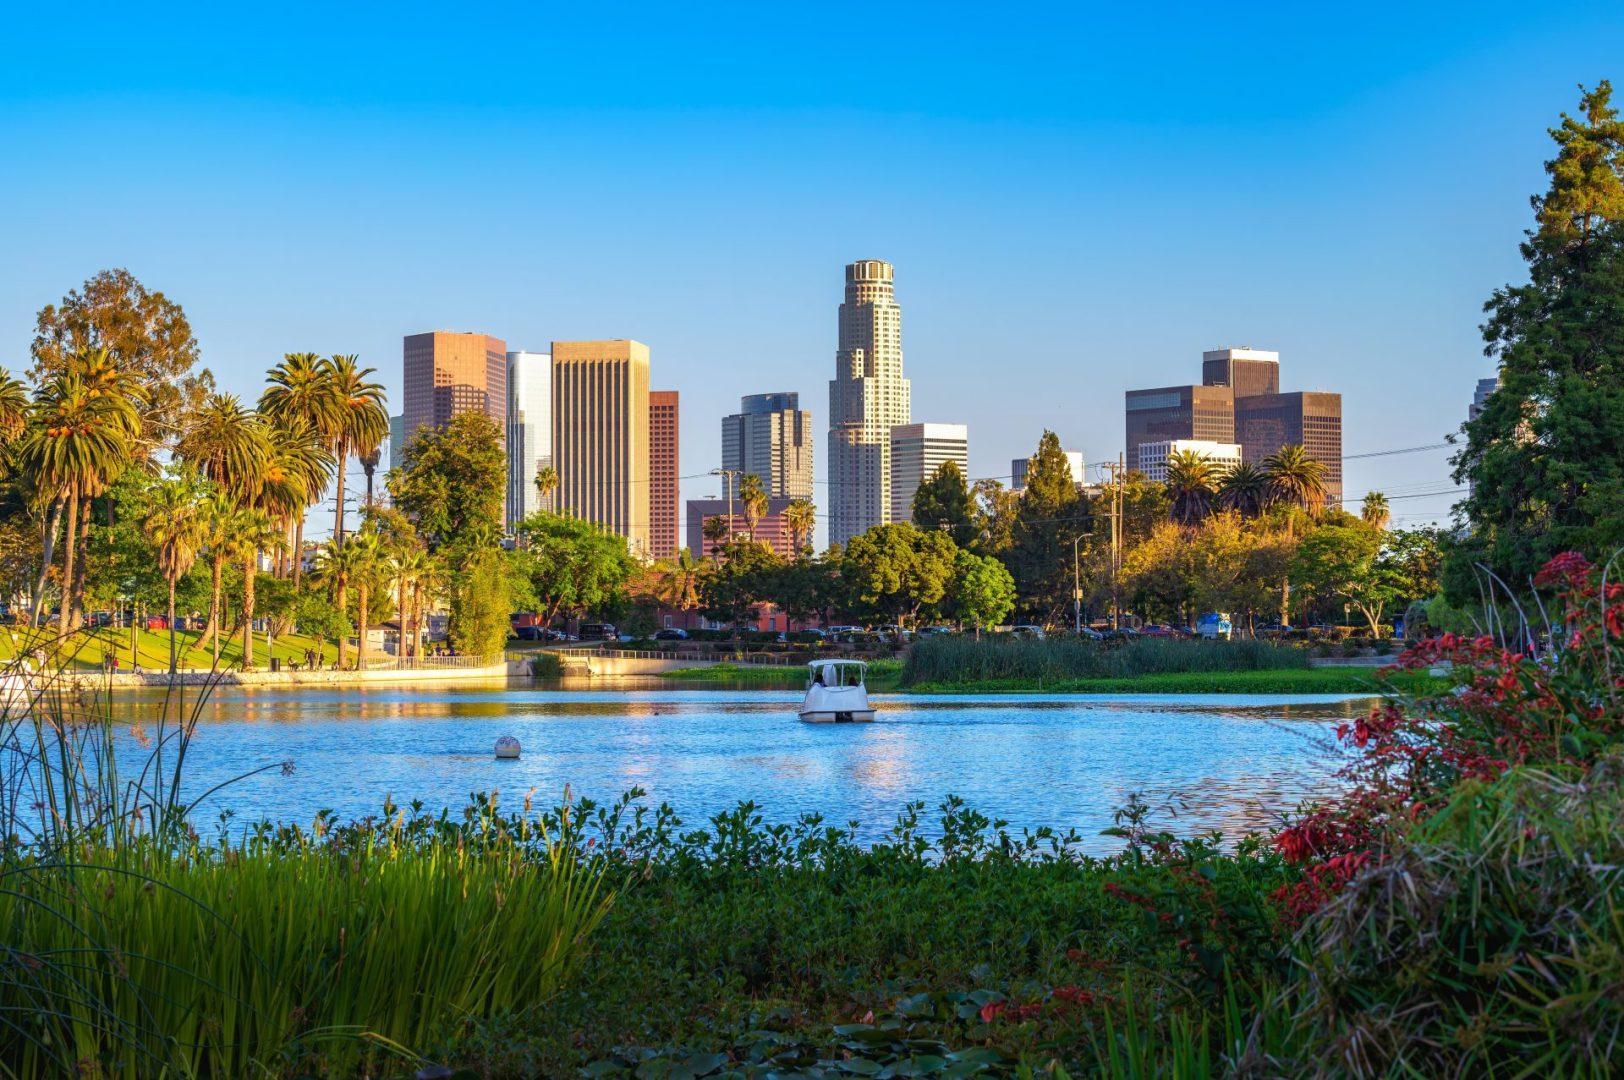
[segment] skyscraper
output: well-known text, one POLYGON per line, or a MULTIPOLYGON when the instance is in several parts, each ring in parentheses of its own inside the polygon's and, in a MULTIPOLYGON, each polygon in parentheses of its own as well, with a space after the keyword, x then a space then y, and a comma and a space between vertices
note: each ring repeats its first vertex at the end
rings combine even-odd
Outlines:
POLYGON ((513 350, 507 354, 507 377, 508 399, 507 429, 508 477, 507 515, 510 526, 537 510, 547 508, 535 485, 539 469, 552 466, 551 359, 549 354, 513 350))
POLYGON ((1489 397, 1499 386, 1499 376, 1478 379, 1476 386, 1473 399, 1468 412, 1468 421, 1476 420, 1481 413, 1489 397))
POLYGON ((657 559, 675 555, 679 547, 678 505, 679 501, 679 391, 649 391, 649 441, 650 451, 649 474, 650 554, 657 559))
POLYGON ((471 411, 484 413, 494 421, 505 442, 508 406, 506 382, 507 368, 506 346, 502 340, 484 334, 436 331, 403 337, 404 402, 402 415, 405 435, 408 440, 422 427, 442 427, 456 415, 471 411))
POLYGON ((1246 397, 1279 393, 1279 353, 1270 351, 1256 350, 1246 347, 1226 347, 1203 352, 1203 384, 1209 386, 1226 386, 1232 389, 1236 400, 1246 397))
MULTIPOLYGON (((1066 459, 1075 484, 1082 485, 1085 481, 1085 464, 1082 452, 1063 449, 1062 453, 1066 459)), ((1010 489, 1018 491, 1024 489, 1031 458, 1012 459, 1011 466, 1010 489)))
POLYGON ((893 427, 890 439, 891 471, 891 522, 912 521, 912 500, 919 486, 931 477, 944 462, 953 461, 958 467, 962 476, 968 479, 967 426, 962 424, 918 423, 893 427))
POLYGON ((1155 482, 1166 482, 1170 459, 1179 454, 1189 452, 1212 464, 1220 474, 1243 461, 1243 448, 1237 443, 1220 443, 1207 440, 1164 440, 1140 444, 1133 466, 1149 480, 1155 482))
POLYGON ((845 301, 840 305, 835 377, 830 383, 829 476, 830 541, 837 544, 891 519, 890 429, 911 422, 911 389, 903 374, 900 309, 894 300, 893 265, 879 260, 860 260, 845 267, 845 301))
POLYGON ((553 465, 559 480, 555 501, 557 508, 626 537, 634 555, 645 556, 650 549, 649 349, 638 341, 622 340, 554 342, 552 348, 553 465))
POLYGON ((800 410, 796 392, 748 395, 741 399, 741 411, 722 419, 722 468, 759 476, 769 496, 787 496, 793 498, 811 498, 813 483, 813 447, 810 411, 800 410))
POLYGON ((1325 491, 1327 504, 1340 505, 1343 492, 1341 394, 1318 391, 1298 391, 1283 394, 1249 397, 1236 402, 1236 442, 1240 443, 1246 463, 1259 463, 1285 445, 1302 445, 1308 456, 1326 466, 1325 491))
POLYGON ((1127 391, 1125 400, 1126 430, 1125 444, 1127 462, 1136 462, 1139 445, 1151 442, 1198 439, 1224 443, 1235 443, 1235 402, 1233 390, 1226 386, 1186 385, 1127 391))

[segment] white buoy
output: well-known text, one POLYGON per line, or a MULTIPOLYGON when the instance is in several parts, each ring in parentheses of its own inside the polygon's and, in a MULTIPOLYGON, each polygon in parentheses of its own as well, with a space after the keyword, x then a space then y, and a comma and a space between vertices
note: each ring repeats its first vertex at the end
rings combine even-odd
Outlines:
POLYGON ((520 743, 514 736, 504 735, 496 740, 494 751, 496 759, 518 759, 521 751, 520 743))

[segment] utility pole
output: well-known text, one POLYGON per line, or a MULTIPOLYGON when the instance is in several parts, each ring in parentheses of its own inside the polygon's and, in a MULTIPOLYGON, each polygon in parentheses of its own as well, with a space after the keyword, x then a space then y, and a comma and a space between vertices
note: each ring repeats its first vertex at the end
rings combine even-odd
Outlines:
POLYGON ((1111 541, 1112 547, 1111 568, 1112 616, 1112 629, 1121 629, 1120 610, 1119 581, 1121 562, 1121 550, 1124 531, 1123 514, 1123 496, 1122 481, 1125 471, 1123 455, 1119 453, 1119 460, 1114 463, 1107 462, 1100 466, 1109 476, 1111 504, 1111 541))
POLYGON ((734 535, 733 490, 733 479, 741 475, 741 470, 722 468, 711 469, 709 474, 723 477, 726 486, 727 496, 727 518, 728 534, 727 539, 730 544, 734 535))
POLYGON ((1074 553, 1074 635, 1080 636, 1081 627, 1080 602, 1081 598, 1079 556, 1079 545, 1082 537, 1080 533, 1073 541, 1074 553))

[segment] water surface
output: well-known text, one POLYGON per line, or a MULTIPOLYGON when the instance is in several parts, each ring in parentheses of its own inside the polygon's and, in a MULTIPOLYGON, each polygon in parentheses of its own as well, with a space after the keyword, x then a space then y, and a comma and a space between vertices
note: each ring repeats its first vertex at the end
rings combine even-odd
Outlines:
POLYGON ((200 827, 228 808, 242 820, 308 823, 323 808, 346 820, 378 813, 386 798, 460 810, 472 792, 500 791, 503 803, 516 808, 529 790, 550 806, 566 789, 604 802, 635 786, 647 790, 649 803, 670 802, 690 825, 748 798, 772 821, 791 821, 813 811, 838 824, 856 821, 865 840, 884 835, 905 803, 924 799, 932 810, 948 793, 1013 826, 1076 828, 1101 852, 1118 844, 1096 836, 1133 791, 1178 810, 1168 826, 1181 833, 1220 829, 1231 837, 1275 825, 1282 812, 1325 790, 1338 763, 1326 742, 1333 722, 1367 711, 1366 700, 1324 696, 1110 695, 874 696, 879 718, 871 725, 807 725, 795 719, 800 692, 751 689, 670 690, 667 684, 626 680, 610 691, 519 686, 395 689, 217 689, 205 707, 187 768, 186 786, 196 793, 256 766, 288 760, 292 772, 278 770, 233 784, 205 804, 200 827), (516 735, 525 750, 517 762, 494 760, 492 744, 502 734, 516 735))

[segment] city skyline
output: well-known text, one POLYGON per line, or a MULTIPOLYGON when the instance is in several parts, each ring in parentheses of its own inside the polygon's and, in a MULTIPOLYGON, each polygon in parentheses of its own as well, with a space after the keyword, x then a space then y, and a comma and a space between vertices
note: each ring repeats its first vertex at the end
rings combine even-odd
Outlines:
MULTIPOLYGON (((829 351, 830 268, 872 253, 904 269, 915 415, 972 419, 971 476, 1003 476, 1047 426, 1092 462, 1116 460, 1121 390, 1185 380, 1193 351, 1243 341, 1294 357, 1294 387, 1339 389, 1348 421, 1346 498, 1387 491, 1399 524, 1447 520, 1449 479, 1446 448, 1384 459, 1357 455, 1439 443, 1459 425, 1476 381, 1494 374, 1477 331, 1484 299, 1525 272, 1515 250, 1550 152, 1545 128, 1572 103, 1574 83, 1607 75, 1624 14, 1616 5, 1556 4, 1541 13, 1471 20, 1458 8, 1368 13, 1330 34, 1330 17, 1188 10, 1169 27, 1146 15, 1061 13, 1054 39, 1036 42, 999 27, 974 42, 943 40, 917 8, 888 8, 871 33, 890 64, 885 94, 873 94, 859 58, 816 46, 839 36, 816 25, 806 48, 768 63, 695 23, 652 12, 621 43, 634 74, 611 85, 581 76, 604 35, 576 13, 546 21, 562 69, 546 80, 503 70, 472 82, 397 60, 434 36, 422 21, 403 20, 382 39, 348 15, 315 39, 295 23, 228 40, 110 8, 81 29, 72 77, 42 49, 21 50, 0 73, 0 179, 9 259, 0 269, 0 363, 23 369, 35 314, 100 269, 122 265, 185 306, 221 388, 253 399, 265 364, 299 349, 359 354, 400 409, 399 339, 428 325, 488 330, 518 349, 616 334, 650 342, 661 356, 661 383, 684 394, 683 461, 709 461, 716 418, 750 388, 797 389, 820 415, 829 351), (481 176, 400 167, 424 154, 455 155, 473 139, 508 163, 481 176), (1255 56, 1269 74, 1258 80, 1210 79, 1211 56, 1255 56), (662 163, 658 179, 605 165, 629 149, 662 163), (287 79, 290 63, 340 57, 322 81, 287 79), (113 176, 74 165, 86 141, 120 164, 113 176), (144 47, 171 60, 134 69, 116 59, 144 47), (1121 46, 1152 32, 1161 44, 1148 60, 1121 46), (1173 146, 1190 169, 1156 168, 1173 146), (465 258, 471 236, 502 238, 465 258), (1160 207, 1152 229, 1136 209, 1160 207)), ((19 40, 54 40, 44 8, 14 13, 19 40)), ((714 479, 683 480, 684 499, 722 492, 714 479)), ((467 41, 477 24, 450 21, 435 31, 467 41)))

